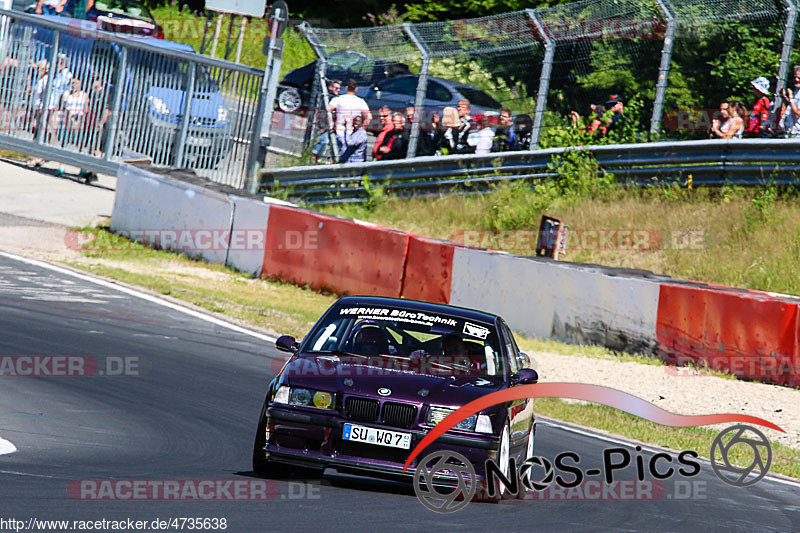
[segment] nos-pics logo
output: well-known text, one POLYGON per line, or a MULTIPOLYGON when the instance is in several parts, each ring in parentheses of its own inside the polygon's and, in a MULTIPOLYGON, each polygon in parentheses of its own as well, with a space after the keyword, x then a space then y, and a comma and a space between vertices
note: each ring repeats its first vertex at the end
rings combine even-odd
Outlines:
MULTIPOLYGON (((544 468, 544 478, 533 481, 533 468, 551 464, 548 459, 537 456, 531 457, 520 465, 517 473, 510 473, 510 468, 516 466, 513 458, 507 469, 503 469, 493 459, 488 459, 485 464, 486 475, 480 480, 472 463, 461 454, 447 450, 441 450, 427 455, 420 460, 414 472, 413 483, 415 492, 422 505, 435 512, 451 513, 462 509, 474 499, 499 500, 504 492, 514 495, 520 494, 520 483, 529 490, 540 491, 549 487, 555 476, 552 468, 544 468)), ((738 424, 721 431, 712 442, 710 453, 711 467, 718 478, 728 484, 738 487, 745 487, 757 483, 768 473, 772 459, 771 445, 765 434, 750 425, 738 424), (746 467, 732 463, 731 451, 734 447, 750 449, 752 460, 746 467)), ((696 452, 689 452, 696 457, 696 452)))

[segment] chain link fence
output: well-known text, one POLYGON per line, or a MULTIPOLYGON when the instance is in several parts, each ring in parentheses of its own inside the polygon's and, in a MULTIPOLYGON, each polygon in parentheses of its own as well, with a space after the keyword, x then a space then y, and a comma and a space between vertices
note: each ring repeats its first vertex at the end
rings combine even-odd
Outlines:
POLYGON ((188 46, 161 40, 121 36, 98 30, 86 21, 2 11, 0 15, 0 146, 44 158, 70 163, 88 170, 113 173, 119 160, 130 155, 147 157, 154 165, 194 170, 201 177, 239 188, 244 187, 249 171, 247 162, 254 135, 254 123, 263 75, 259 70, 201 56, 188 46))
MULTIPOLYGON (((407 126, 408 156, 425 155, 420 149, 426 136, 434 137, 446 107, 456 107, 460 98, 470 99, 472 126, 469 143, 474 145, 481 117, 488 117, 491 129, 498 129, 501 108, 509 108, 515 119, 510 129, 523 132, 527 126, 531 149, 564 146, 579 141, 595 144, 707 138, 721 101, 737 98, 749 110, 756 99, 750 81, 762 76, 769 81, 772 102, 786 82, 794 44, 797 9, 793 0, 583 0, 576 2, 473 19, 346 29, 319 29, 306 26, 304 31, 319 57, 312 110, 325 119, 328 102, 325 80, 355 78, 359 85, 357 94, 366 100, 374 117, 370 128, 376 133, 382 105, 403 113, 412 104, 416 110, 407 126)), ((781 107, 772 105, 773 119, 781 107)))

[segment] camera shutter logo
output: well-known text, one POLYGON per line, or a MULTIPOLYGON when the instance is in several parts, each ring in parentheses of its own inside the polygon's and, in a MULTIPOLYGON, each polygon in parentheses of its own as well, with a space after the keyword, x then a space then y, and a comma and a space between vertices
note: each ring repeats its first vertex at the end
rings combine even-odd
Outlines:
POLYGON ((762 432, 751 426, 739 424, 721 431, 715 438, 712 444, 710 456, 712 469, 721 480, 733 486, 742 487, 753 485, 763 478, 769 470, 772 459, 772 450, 768 439, 762 432), (729 457, 730 450, 737 445, 745 445, 751 448, 753 456, 753 461, 748 467, 742 467, 731 464, 729 457), (746 479, 757 467, 760 472, 754 478, 746 479), (754 433, 756 438, 746 433, 748 432, 754 433), (730 438, 726 439, 729 434, 733 434, 730 438), (722 457, 718 463, 718 456, 722 457))
POLYGON ((433 511, 441 513, 451 513, 461 509, 470 503, 477 490, 477 481, 475 469, 468 459, 459 453, 444 450, 429 454, 420 461, 414 472, 414 488, 416 495, 423 505, 433 511), (454 480, 455 486, 451 491, 449 486, 444 488, 445 492, 439 492, 434 485, 435 476, 445 477, 449 482, 454 480))

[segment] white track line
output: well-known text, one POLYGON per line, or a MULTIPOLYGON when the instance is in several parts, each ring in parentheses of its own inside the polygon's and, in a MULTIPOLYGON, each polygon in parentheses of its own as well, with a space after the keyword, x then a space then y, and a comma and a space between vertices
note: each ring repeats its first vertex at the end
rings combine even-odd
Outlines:
POLYGON ((88 275, 83 274, 42 261, 0 251, 0 256, 26 263, 74 277, 94 284, 108 288, 166 307, 194 317, 267 342, 274 343, 276 338, 249 330, 209 315, 134 289, 88 275))
POLYGON ((14 444, 7 440, 0 437, 0 455, 4 455, 13 453, 17 451, 17 449, 14 444))
MULTIPOLYGON (((593 431, 591 428, 586 428, 572 424, 563 423, 559 420, 541 416, 537 416, 537 423, 557 428, 562 430, 621 445, 632 448, 639 446, 644 450, 654 453, 657 452, 670 452, 672 450, 640 442, 632 439, 630 440, 593 431)), ((764 479, 774 482, 791 486, 796 488, 800 487, 800 481, 795 479, 773 474, 767 474, 764 479)), ((710 465, 710 461, 700 456, 697 461, 710 465)), ((752 473, 753 476, 758 474, 752 473)))

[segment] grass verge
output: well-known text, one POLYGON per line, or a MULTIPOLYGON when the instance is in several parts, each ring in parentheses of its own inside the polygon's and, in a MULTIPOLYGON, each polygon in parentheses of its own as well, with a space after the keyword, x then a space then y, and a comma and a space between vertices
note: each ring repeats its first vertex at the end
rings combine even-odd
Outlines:
POLYGON ((735 187, 701 188, 670 186, 639 188, 606 187, 598 191, 580 183, 576 185, 542 184, 533 189, 526 184, 502 184, 488 194, 462 195, 457 193, 437 198, 411 199, 383 198, 359 205, 348 204, 322 207, 328 213, 356 218, 415 233, 525 255, 534 254, 540 218, 545 214, 560 219, 570 227, 564 260, 627 268, 639 268, 679 278, 782 293, 800 295, 800 194, 796 188, 783 188, 772 185, 748 188, 735 187), (633 231, 641 238, 633 243, 633 231))
MULTIPOLYGON (((322 293, 288 284, 255 278, 220 265, 205 263, 180 254, 152 249, 120 237, 100 228, 86 228, 79 231, 96 235, 92 248, 83 250, 81 258, 67 262, 70 266, 176 298, 245 323, 280 333, 290 334, 298 338, 304 336, 323 311, 337 299, 335 295, 322 293)), ((556 399, 538 399, 536 405, 538 414, 607 431, 622 436, 676 449, 694 449, 701 453, 708 448, 717 432, 700 428, 674 428, 662 426, 604 406, 575 404, 556 399)), ((521 346, 530 353, 549 352, 661 365, 662 361, 642 355, 619 354, 597 346, 575 346, 552 341, 544 341, 518 336, 521 346)), ((800 478, 800 451, 773 443, 773 471, 800 478)))
MULTIPOLYGON (((187 11, 182 11, 176 6, 163 6, 152 9, 153 17, 164 27, 165 39, 191 45, 199 52, 203 38, 205 18, 193 15, 187 11)), ((268 33, 267 18, 257 19, 251 18, 246 27, 242 47, 241 63, 261 69, 266 66, 266 57, 261 53, 265 37, 268 33)), ((281 76, 290 70, 303 66, 315 60, 316 56, 304 38, 293 30, 288 30, 281 36, 285 43, 282 61, 281 76)), ((230 15, 224 15, 215 56, 223 59, 229 30, 230 15)), ((230 62, 234 60, 239 31, 235 27, 231 43, 232 50, 229 57, 230 62)), ((207 53, 209 53, 216 23, 216 16, 207 33, 207 53)), ((237 21, 242 19, 238 16, 237 21)))

